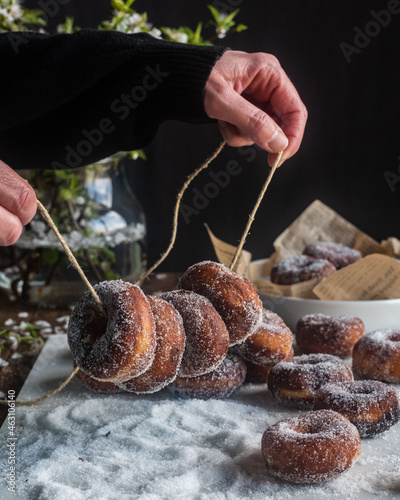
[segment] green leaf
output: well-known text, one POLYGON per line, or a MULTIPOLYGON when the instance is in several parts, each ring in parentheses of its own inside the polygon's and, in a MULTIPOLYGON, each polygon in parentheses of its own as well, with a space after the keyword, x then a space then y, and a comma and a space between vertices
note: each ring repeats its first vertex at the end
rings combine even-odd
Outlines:
POLYGON ((112 7, 117 10, 121 11, 125 11, 126 7, 126 6, 122 0, 111 0, 112 7))
POLYGON ((239 32, 243 31, 248 29, 248 26, 244 25, 245 24, 240 24, 236 26, 236 31, 239 32))
POLYGON ((212 15, 217 23, 219 23, 221 21, 220 18, 220 14, 218 10, 212 5, 207 5, 207 6, 211 12, 212 15))
POLYGON ((232 21, 240 11, 240 9, 236 9, 228 15, 226 17, 224 20, 224 23, 228 23, 232 21))

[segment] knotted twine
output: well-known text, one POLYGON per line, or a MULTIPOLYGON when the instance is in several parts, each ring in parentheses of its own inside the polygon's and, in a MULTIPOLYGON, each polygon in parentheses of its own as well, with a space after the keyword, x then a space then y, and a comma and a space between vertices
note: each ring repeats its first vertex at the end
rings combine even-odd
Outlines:
MULTIPOLYGON (((178 223, 178 218, 181 201, 185 192, 190 184, 199 174, 203 170, 219 155, 225 145, 225 141, 223 141, 209 158, 197 169, 188 177, 178 194, 174 210, 173 223, 173 229, 171 239, 167 249, 156 263, 140 277, 136 284, 139 285, 164 261, 171 251, 175 243, 176 239, 178 223)), ((95 290, 87 278, 68 245, 55 224, 47 210, 41 202, 37 199, 37 206, 42 216, 54 232, 59 240, 72 265, 76 269, 105 316, 107 316, 100 299, 95 290)), ((270 171, 266 181, 258 197, 255 205, 250 215, 244 231, 231 263, 230 269, 234 270, 237 264, 257 211, 281 159, 283 151, 278 154, 270 171)), ((37 404, 53 396, 59 392, 69 383, 79 370, 77 366, 68 377, 59 387, 39 398, 26 401, 20 401, 0 400, 0 404, 14 404, 17 406, 29 406, 37 404)))

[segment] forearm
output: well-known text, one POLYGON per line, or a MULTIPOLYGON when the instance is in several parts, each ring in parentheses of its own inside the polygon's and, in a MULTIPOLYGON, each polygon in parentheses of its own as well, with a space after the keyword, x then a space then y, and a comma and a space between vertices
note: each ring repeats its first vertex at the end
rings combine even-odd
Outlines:
POLYGON ((198 47, 160 41, 146 35, 127 35, 109 32, 84 31, 71 35, 58 35, 51 37, 35 34, 24 34, 17 54, 6 35, 0 35, 0 53, 5 55, 6 77, 0 83, 3 104, 0 110, 0 156, 14 167, 51 167, 53 163, 65 164, 68 150, 76 150, 82 141, 90 141, 90 132, 100 130, 99 134, 94 133, 90 154, 81 156, 83 165, 118 151, 142 147, 151 140, 159 124, 167 118, 198 122, 210 121, 203 109, 203 90, 213 66, 225 49, 218 47, 198 47))

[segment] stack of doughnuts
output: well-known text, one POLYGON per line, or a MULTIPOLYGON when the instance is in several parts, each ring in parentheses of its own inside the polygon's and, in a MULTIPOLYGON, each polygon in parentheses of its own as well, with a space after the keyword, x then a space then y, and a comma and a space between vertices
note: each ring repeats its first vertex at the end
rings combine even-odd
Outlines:
POLYGON ((227 357, 229 347, 241 343, 258 331, 263 315, 262 303, 250 282, 222 265, 211 261, 205 261, 190 267, 182 277, 177 290, 165 293, 160 297, 146 296, 138 286, 122 281, 107 281, 94 286, 102 303, 103 313, 88 291, 77 304, 70 318, 68 333, 68 341, 76 364, 79 368, 78 377, 86 387, 99 392, 127 391, 142 394, 156 392, 167 386, 180 395, 196 397, 224 397, 230 394, 243 383, 247 369, 245 360, 232 353, 227 357))

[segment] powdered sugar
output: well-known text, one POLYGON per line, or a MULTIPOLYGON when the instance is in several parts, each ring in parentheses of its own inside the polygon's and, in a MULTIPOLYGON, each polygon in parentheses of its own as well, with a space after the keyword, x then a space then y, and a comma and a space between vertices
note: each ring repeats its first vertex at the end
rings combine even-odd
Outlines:
POLYGON ((333 274, 336 270, 333 264, 324 259, 315 259, 305 255, 301 255, 283 259, 274 266, 271 271, 271 282, 282 285, 289 285, 309 280, 327 277, 333 274))
POLYGON ((319 259, 325 259, 330 261, 338 270, 361 259, 362 255, 359 251, 348 247, 338 243, 317 241, 307 245, 304 250, 304 254, 319 259))
POLYGON ((227 327, 230 338, 230 345, 235 345, 242 342, 256 331, 262 322, 262 303, 253 286, 249 281, 231 270, 222 264, 210 261, 202 261, 188 268, 180 280, 179 287, 196 292, 208 298, 221 316, 227 327))

